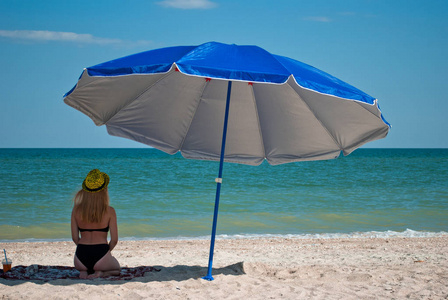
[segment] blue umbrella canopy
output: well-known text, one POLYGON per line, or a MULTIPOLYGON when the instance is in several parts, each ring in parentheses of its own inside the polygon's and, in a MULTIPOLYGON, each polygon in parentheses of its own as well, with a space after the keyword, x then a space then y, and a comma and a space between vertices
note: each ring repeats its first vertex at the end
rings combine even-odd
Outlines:
POLYGON ((212 280, 211 272, 223 166, 223 161, 253 165, 259 165, 265 160, 274 165, 299 161, 330 159, 338 157, 342 153, 347 155, 365 143, 385 137, 391 127, 383 117, 376 99, 354 87, 318 69, 293 59, 272 54, 257 46, 243 46, 210 42, 197 46, 180 46, 151 50, 99 64, 85 69, 74 88, 64 96, 65 103, 89 116, 97 126, 106 125, 109 134, 135 140, 171 154, 181 152, 184 157, 192 159, 219 160, 220 164, 217 185, 208 274, 205 279, 212 280))
POLYGON ((153 74, 169 72, 173 67, 173 63, 181 73, 190 75, 218 79, 253 82, 284 84, 292 76, 299 86, 318 92, 353 100, 357 100, 374 105, 375 99, 354 87, 320 70, 296 60, 281 56, 272 54, 257 46, 240 46, 211 42, 197 46, 178 46, 147 51, 110 61, 87 68, 88 76, 117 76, 141 74, 153 74))
POLYGON ((348 84, 316 68, 292 59, 272 54, 256 46, 240 46, 211 42, 196 46, 179 46, 146 51, 93 66, 85 69, 75 87, 65 95, 65 102, 92 118, 96 125, 106 124, 109 134, 135 140, 172 154, 181 151, 185 158, 219 160, 220 156, 222 128, 228 80, 233 81, 225 161, 255 165, 260 164, 265 159, 273 165, 297 161, 337 158, 341 151, 346 155, 367 142, 385 137, 390 129, 382 115, 376 99, 348 84))

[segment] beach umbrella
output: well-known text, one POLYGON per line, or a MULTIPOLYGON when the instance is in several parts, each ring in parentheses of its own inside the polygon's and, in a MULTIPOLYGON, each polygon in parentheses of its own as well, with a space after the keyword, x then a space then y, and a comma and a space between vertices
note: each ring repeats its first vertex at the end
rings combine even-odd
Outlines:
POLYGON ((347 155, 365 143, 385 137, 391 127, 383 117, 376 99, 348 84, 314 67, 290 58, 272 54, 259 47, 210 42, 196 46, 180 46, 157 49, 135 54, 103 63, 84 69, 75 87, 63 96, 65 103, 87 115, 99 126, 106 125, 108 134, 135 140, 170 154, 180 152, 185 158, 220 161, 211 238, 208 272, 204 279, 212 280, 212 266, 223 166, 223 162, 259 165, 265 160, 272 165, 301 161, 335 159, 342 153, 347 155))

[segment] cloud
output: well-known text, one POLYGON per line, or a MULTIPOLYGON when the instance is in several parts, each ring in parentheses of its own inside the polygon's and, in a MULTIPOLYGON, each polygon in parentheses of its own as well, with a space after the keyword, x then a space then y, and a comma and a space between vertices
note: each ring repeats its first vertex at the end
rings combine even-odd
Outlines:
MULTIPOLYGON (((40 42, 53 41, 74 42, 72 43, 83 44, 110 45, 119 45, 128 44, 130 43, 120 39, 110 39, 106 38, 96 37, 90 34, 81 34, 70 32, 42 31, 30 30, 0 30, 0 37, 12 39, 17 40, 22 40, 40 42)), ((140 41, 137 44, 149 43, 150 42, 140 41)))
POLYGON ((217 5, 216 3, 208 0, 162 0, 164 1, 156 2, 160 5, 166 7, 182 9, 210 9, 216 7, 217 5))
POLYGON ((321 22, 332 22, 332 20, 330 18, 322 16, 312 16, 304 18, 304 20, 308 21, 321 22))

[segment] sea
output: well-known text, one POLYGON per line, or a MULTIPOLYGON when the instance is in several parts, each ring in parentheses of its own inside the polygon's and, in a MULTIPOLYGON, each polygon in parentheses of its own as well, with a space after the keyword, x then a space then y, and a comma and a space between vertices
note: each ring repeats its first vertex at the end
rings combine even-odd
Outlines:
MULTIPOLYGON (((381 149, 361 148, 349 155, 332 160, 301 162, 272 166, 265 162, 259 166, 224 163, 217 229, 217 238, 286 237, 304 238, 414 237, 448 236, 448 149, 381 149)), ((111 206, 115 208, 118 218, 119 238, 123 240, 162 239, 205 239, 210 237, 212 225, 219 162, 184 159, 181 154, 169 155, 152 148, 110 149, 17 149, 2 148, 0 152, 0 242, 39 241, 71 241, 70 217, 73 204, 72 199, 89 171, 96 168, 110 175, 109 193, 111 206)))

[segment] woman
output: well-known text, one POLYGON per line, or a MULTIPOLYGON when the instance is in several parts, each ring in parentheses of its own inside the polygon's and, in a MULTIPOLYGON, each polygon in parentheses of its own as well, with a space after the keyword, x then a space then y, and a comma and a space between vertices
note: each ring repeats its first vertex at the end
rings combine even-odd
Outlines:
POLYGON ((75 268, 80 271, 80 278, 94 278, 103 277, 120 274, 120 266, 118 262, 111 254, 111 252, 117 244, 118 240, 117 218, 114 208, 109 205, 108 189, 109 177, 106 173, 101 172, 97 169, 90 171, 82 184, 82 188, 73 199, 74 203, 71 219, 71 227, 72 239, 77 246, 74 261, 75 268), (107 242, 107 236, 110 229, 110 243, 107 242))

